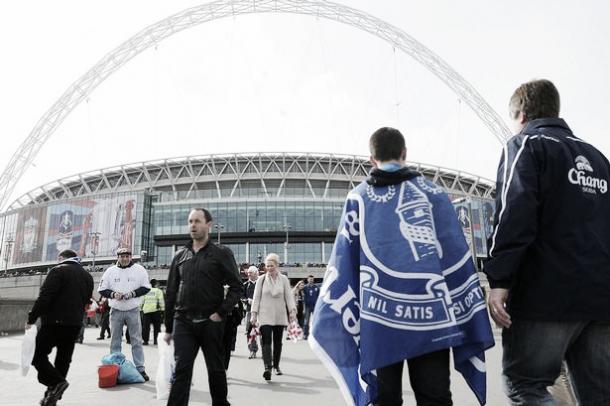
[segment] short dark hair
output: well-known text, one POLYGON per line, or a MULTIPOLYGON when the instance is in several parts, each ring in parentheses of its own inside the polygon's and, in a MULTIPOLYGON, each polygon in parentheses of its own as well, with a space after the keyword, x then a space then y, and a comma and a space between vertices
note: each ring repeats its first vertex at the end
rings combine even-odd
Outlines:
POLYGON ((312 274, 308 275, 308 279, 310 277, 314 278, 314 275, 310 275, 312 274))
POLYGON ((509 106, 510 114, 511 118, 516 119, 521 111, 524 114, 526 122, 541 118, 554 118, 559 117, 560 105, 560 97, 557 89, 551 81, 544 79, 530 81, 522 84, 516 89, 510 99, 509 106))
POLYGON ((157 281, 157 280, 153 278, 153 279, 150 280, 150 283, 152 287, 156 287, 158 282, 157 281))
POLYGON ((58 256, 66 259, 71 258, 77 257, 78 256, 76 252, 72 250, 68 249, 61 251, 58 256))
POLYGON ((376 161, 384 161, 397 160, 401 158, 402 151, 406 148, 404 136, 400 132, 399 130, 389 127, 382 127, 372 134, 369 141, 369 147, 371 155, 376 161))
POLYGON ((198 208, 192 208, 191 211, 199 211, 203 212, 206 223, 212 222, 213 218, 210 212, 206 209, 197 207, 198 208))

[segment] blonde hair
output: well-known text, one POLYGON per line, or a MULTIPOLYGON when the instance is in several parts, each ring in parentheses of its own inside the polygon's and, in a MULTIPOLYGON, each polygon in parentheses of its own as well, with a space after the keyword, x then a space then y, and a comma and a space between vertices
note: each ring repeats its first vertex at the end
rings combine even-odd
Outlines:
POLYGON ((275 263, 277 267, 280 263, 280 258, 278 254, 274 253, 270 253, 266 256, 265 261, 265 262, 270 261, 275 263))

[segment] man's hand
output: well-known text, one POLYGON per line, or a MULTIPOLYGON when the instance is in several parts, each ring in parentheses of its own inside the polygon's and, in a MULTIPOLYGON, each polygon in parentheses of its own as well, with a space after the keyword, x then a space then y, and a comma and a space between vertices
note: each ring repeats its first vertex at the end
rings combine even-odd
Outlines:
POLYGON ((256 325, 257 323, 257 313, 253 312, 252 314, 251 312, 251 317, 250 321, 252 325, 256 325))
POLYGON ((172 334, 170 333, 165 333, 164 338, 163 338, 165 342, 169 345, 171 342, 172 338, 172 334))
POLYGON ((216 312, 209 317, 210 320, 214 322, 218 322, 222 321, 222 317, 216 312))
POLYGON ((112 294, 112 298, 116 300, 122 300, 123 296, 123 294, 119 292, 113 292, 112 294))
POLYGON ((32 326, 32 324, 27 324, 26 322, 25 329, 25 330, 29 330, 32 326))
POLYGON ((509 328, 512 323, 510 315, 506 312, 505 305, 510 290, 502 288, 495 288, 490 290, 488 300, 488 304, 490 311, 491 317, 496 323, 498 325, 505 328, 509 328))
POLYGON ((122 296, 123 300, 128 300, 136 297, 136 295, 135 291, 129 291, 131 292, 124 293, 122 296))

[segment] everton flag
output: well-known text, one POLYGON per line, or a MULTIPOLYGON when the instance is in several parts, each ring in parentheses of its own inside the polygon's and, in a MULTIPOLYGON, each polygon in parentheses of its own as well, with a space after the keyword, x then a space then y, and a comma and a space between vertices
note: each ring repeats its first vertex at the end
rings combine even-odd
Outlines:
POLYGON ((431 352, 451 347, 455 367, 464 377, 481 404, 485 404, 486 387, 484 351, 494 345, 493 337, 483 295, 470 252, 450 201, 441 189, 421 175, 394 185, 375 186, 363 182, 348 195, 339 229, 314 314, 310 344, 336 380, 348 404, 358 406, 370 405, 378 396, 375 369, 431 352))

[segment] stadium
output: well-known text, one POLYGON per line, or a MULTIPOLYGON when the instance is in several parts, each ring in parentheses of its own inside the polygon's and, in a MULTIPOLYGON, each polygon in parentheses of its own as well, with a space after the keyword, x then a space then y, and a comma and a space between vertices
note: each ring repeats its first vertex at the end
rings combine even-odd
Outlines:
MULTIPOLYGON (((260 262, 269 251, 280 254, 283 269, 292 280, 312 274, 321 278, 332 249, 346 194, 366 176, 371 167, 367 157, 308 153, 254 153, 246 154, 195 156, 130 164, 77 174, 40 186, 15 200, 1 218, 3 277, 43 273, 55 263, 58 252, 69 248, 75 250, 91 270, 98 271, 116 260, 115 254, 117 247, 131 247, 135 257, 151 270, 151 276, 164 281, 174 253, 188 240, 187 217, 191 207, 209 208, 215 219, 211 238, 231 248, 238 263, 245 265, 260 262)), ((486 253, 485 241, 491 227, 494 182, 471 174, 417 163, 408 165, 444 188, 451 197, 475 257, 482 258, 486 253)))

